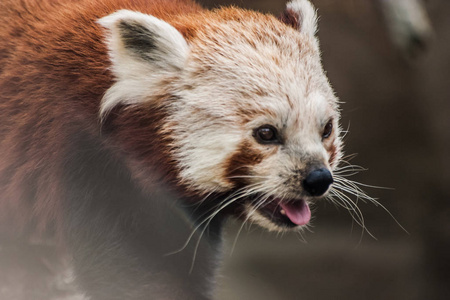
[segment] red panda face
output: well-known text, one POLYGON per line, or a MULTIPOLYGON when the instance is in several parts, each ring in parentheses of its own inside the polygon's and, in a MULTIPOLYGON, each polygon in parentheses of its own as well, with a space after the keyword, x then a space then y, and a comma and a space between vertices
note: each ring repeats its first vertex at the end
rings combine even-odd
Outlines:
POLYGON ((333 182, 333 171, 341 157, 341 145, 337 101, 321 66, 318 43, 315 37, 316 17, 312 6, 306 1, 295 1, 288 7, 297 16, 299 28, 292 28, 269 16, 232 9, 217 11, 214 16, 206 15, 188 41, 172 26, 153 17, 123 10, 101 20, 101 24, 110 29, 109 47, 117 82, 105 95, 101 113, 105 114, 117 104, 135 105, 152 100, 152 95, 163 88, 173 95, 171 102, 164 104, 168 113, 160 129, 170 135, 170 158, 176 162, 177 178, 186 189, 203 196, 214 193, 228 193, 228 197, 217 204, 217 210, 239 203, 246 219, 272 230, 283 230, 300 227, 309 223, 311 216, 309 205, 328 192, 333 182))

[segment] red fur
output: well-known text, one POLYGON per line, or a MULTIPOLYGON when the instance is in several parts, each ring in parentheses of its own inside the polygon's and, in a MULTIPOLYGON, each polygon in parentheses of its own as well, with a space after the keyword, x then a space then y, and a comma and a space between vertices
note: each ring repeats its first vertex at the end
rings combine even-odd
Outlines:
MULTIPOLYGON (((240 30, 229 31, 256 48, 253 39, 277 43, 280 39, 271 38, 284 35, 286 27, 271 16, 233 8, 207 12, 190 0, 4 0, 0 4, 0 93, 0 230, 10 229, 7 234, 19 235, 38 232, 55 232, 73 259, 77 282, 90 298, 99 300, 130 299, 207 299, 220 244, 222 225, 228 214, 243 214, 244 204, 228 200, 234 191, 210 193, 195 190, 196 186, 180 177, 172 154, 177 144, 171 141, 171 126, 162 128, 167 116, 166 106, 177 100, 170 87, 171 78, 165 77, 151 93, 152 100, 124 107, 118 103, 101 123, 99 114, 102 97, 114 82, 104 29, 96 21, 123 8, 152 15, 170 23, 192 44, 204 42, 197 34, 205 24, 220 32, 221 22, 250 20, 255 33, 249 36, 240 30), (185 242, 186 238, 194 239, 191 226, 196 226, 198 242, 186 244, 178 254, 167 255, 185 242), (199 258, 194 270, 189 264, 192 258, 199 258), (257 24, 263 24, 270 34, 266 36, 257 24)), ((270 154, 268 149, 262 153, 245 139, 226 161, 225 174, 233 185, 246 184, 244 177, 270 154)), ((240 112, 245 123, 255 112, 244 110, 240 112)), ((264 96, 264 91, 258 88, 253 92, 264 96)), ((210 35, 212 41, 221 42, 210 35)), ((293 20, 285 20, 293 26, 293 20)))
POLYGON ((333 142, 327 150, 329 154, 329 164, 330 166, 334 166, 335 165, 338 154, 338 148, 334 142, 333 142))
MULTIPOLYGON (((197 12, 202 9, 190 0, 167 1, 163 0, 141 0, 82 0, 76 1, 44 0, 3 0, 0 4, 0 21, 3 25, 0 29, 0 207, 0 228, 11 228, 15 234, 30 228, 46 229, 52 224, 60 224, 60 201, 64 194, 60 178, 67 170, 64 162, 69 156, 85 150, 74 141, 74 137, 82 135, 111 147, 102 135, 98 119, 99 103, 104 93, 113 83, 112 74, 107 70, 110 64, 104 42, 104 31, 95 21, 119 9, 137 10, 167 20, 172 16, 197 12)), ((123 128, 112 139, 123 142, 120 151, 132 151, 137 160, 152 164, 164 156, 141 157, 149 150, 156 148, 154 130, 144 130, 134 122, 129 122, 126 116, 120 116, 111 121, 112 126, 123 128)), ((128 114, 137 113, 145 125, 151 125, 150 116, 128 110, 128 114)), ((134 176, 144 180, 148 174, 140 174, 135 167, 134 176)), ((130 159, 129 163, 133 169, 133 163, 130 159)), ((184 22, 178 21, 178 27, 184 22)))
POLYGON ((300 27, 302 21, 300 16, 292 10, 290 9, 285 9, 282 13, 279 18, 282 22, 296 29, 300 27))

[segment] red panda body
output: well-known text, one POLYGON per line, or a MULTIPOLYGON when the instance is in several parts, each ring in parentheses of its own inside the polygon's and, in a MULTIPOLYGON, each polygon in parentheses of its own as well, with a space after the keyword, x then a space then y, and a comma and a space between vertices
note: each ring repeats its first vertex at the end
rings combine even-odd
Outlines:
POLYGON ((82 291, 92 299, 209 299, 220 239, 221 224, 229 214, 260 224, 270 230, 285 230, 306 226, 311 216, 309 205, 315 198, 325 194, 332 182, 331 172, 340 160, 341 142, 339 136, 337 101, 322 70, 315 33, 316 13, 307 0, 292 1, 280 21, 274 17, 234 8, 206 11, 190 0, 102 0, 56 1, 4 0, 0 5, 0 19, 4 25, 0 30, 0 226, 3 236, 25 236, 37 232, 54 233, 72 258, 77 279, 82 291), (181 251, 168 256, 193 238, 181 251))
MULTIPOLYGON (((162 18, 177 14, 196 11, 200 9, 192 1, 152 1, 150 6, 147 1, 74 1, 67 3, 60 1, 12 1, 2 1, 2 21, 9 25, 0 30, 0 54, 1 86, 2 94, 0 104, 1 150, 2 158, 0 166, 0 190, 3 197, 1 205, 6 216, 23 224, 21 220, 32 220, 34 216, 38 216, 40 226, 48 226, 40 220, 55 220, 58 216, 61 195, 57 188, 62 175, 65 171, 64 158, 70 156, 78 146, 73 140, 78 136, 87 136, 91 139, 101 140, 98 119, 100 101, 107 89, 112 85, 113 79, 109 69, 109 61, 101 27, 95 22, 101 17, 123 8, 137 10, 162 18), (36 199, 30 206, 30 198, 36 199), (10 214, 16 212, 18 216, 10 214)), ((5 224, 11 224, 9 219, 5 224)))

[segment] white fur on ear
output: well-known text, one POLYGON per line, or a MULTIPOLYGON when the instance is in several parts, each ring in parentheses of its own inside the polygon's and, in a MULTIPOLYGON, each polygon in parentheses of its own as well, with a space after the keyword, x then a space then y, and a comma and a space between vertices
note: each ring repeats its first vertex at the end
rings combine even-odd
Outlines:
POLYGON ((296 23, 295 25, 299 31, 308 35, 313 36, 317 33, 317 17, 316 10, 309 0, 294 0, 286 4, 286 13, 295 15, 296 23))
POLYGON ((98 23, 108 30, 107 44, 112 65, 112 71, 117 81, 107 92, 102 101, 100 115, 104 117, 116 104, 132 104, 144 101, 149 92, 166 74, 181 70, 184 66, 189 50, 187 43, 181 33, 168 23, 152 16, 137 12, 126 10, 121 10, 98 20, 98 23))

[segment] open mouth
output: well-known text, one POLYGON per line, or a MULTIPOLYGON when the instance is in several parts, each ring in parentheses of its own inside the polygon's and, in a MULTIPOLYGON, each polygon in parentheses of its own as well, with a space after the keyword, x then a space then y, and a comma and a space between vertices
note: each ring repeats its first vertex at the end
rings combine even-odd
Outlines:
POLYGON ((292 228, 292 227, 301 226, 308 224, 311 218, 311 212, 308 203, 303 199, 298 199, 286 201, 282 201, 276 198, 268 199, 267 204, 262 205, 257 209, 261 214, 276 224, 279 225, 292 228))

